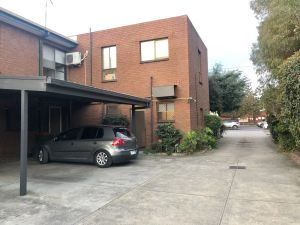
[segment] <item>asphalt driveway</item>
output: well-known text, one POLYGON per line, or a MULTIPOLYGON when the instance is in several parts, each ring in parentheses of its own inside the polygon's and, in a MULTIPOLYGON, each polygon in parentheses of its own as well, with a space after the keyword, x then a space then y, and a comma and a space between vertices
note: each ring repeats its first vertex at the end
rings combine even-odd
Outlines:
POLYGON ((267 131, 255 127, 228 131, 221 141, 219 149, 209 152, 186 157, 142 157, 138 160, 131 163, 116 166, 106 169, 101 169, 92 165, 63 163, 53 163, 41 165, 30 160, 28 172, 28 196, 19 197, 18 163, 1 163, 0 168, 0 224, 133 224, 165 224, 242 225, 259 224, 266 225, 293 224, 298 225, 300 220, 300 167, 296 165, 284 155, 277 152, 271 141, 267 131), (241 169, 229 169, 229 166, 242 166, 241 169))

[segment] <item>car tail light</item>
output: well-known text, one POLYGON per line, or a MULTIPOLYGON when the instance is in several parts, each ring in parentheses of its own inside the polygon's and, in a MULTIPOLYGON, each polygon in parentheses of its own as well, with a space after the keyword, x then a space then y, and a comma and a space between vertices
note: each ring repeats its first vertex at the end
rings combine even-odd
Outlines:
POLYGON ((122 139, 117 137, 113 140, 112 145, 112 146, 116 147, 121 146, 125 144, 125 141, 122 139))

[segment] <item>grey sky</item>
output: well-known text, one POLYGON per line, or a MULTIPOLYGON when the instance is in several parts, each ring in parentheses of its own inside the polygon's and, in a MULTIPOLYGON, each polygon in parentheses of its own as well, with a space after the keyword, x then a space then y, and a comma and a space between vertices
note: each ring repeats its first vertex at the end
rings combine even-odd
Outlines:
MULTIPOLYGON (((52 0, 53 4, 48 0, 47 21, 47 27, 51 29, 67 36, 88 32, 91 26, 92 31, 100 30, 137 23, 181 15, 188 15, 208 49, 209 69, 217 62, 223 63, 224 68, 235 69, 240 69, 252 82, 253 86, 257 85, 257 78, 251 62, 249 58, 252 43, 256 41, 257 35, 256 27, 258 23, 249 7, 249 0, 146 0, 109 0, 105 1, 89 0, 52 0)), ((45 4, 46 0, 0 0, 0 6, 42 25, 45 25, 45 4)))

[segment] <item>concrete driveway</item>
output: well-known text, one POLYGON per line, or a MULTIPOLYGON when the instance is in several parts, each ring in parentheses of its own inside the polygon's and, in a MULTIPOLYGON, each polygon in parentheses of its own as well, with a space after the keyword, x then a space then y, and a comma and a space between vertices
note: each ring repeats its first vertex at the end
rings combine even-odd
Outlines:
POLYGON ((202 154, 197 154, 187 157, 142 157, 138 160, 131 163, 116 166, 106 169, 101 169, 92 165, 61 163, 52 163, 44 165, 40 165, 32 161, 29 166, 29 172, 28 196, 18 197, 18 163, 5 163, 0 165, 0 224, 134 224, 184 224, 211 225, 246 225, 250 224, 275 225, 299 224, 300 218, 300 168, 285 156, 277 152, 271 141, 267 131, 255 127, 228 131, 221 141, 219 149, 202 154), (229 169, 229 166, 244 166, 246 169, 229 169))

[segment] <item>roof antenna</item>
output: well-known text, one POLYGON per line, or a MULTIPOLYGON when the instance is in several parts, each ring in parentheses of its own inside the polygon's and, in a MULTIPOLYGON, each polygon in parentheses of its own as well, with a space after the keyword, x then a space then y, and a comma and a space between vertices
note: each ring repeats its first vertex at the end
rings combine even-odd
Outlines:
MULTIPOLYGON (((47 28, 47 4, 48 0, 46 0, 45 3, 45 28, 47 28)), ((52 0, 49 0, 52 5, 53 6, 54 6, 52 0)))

